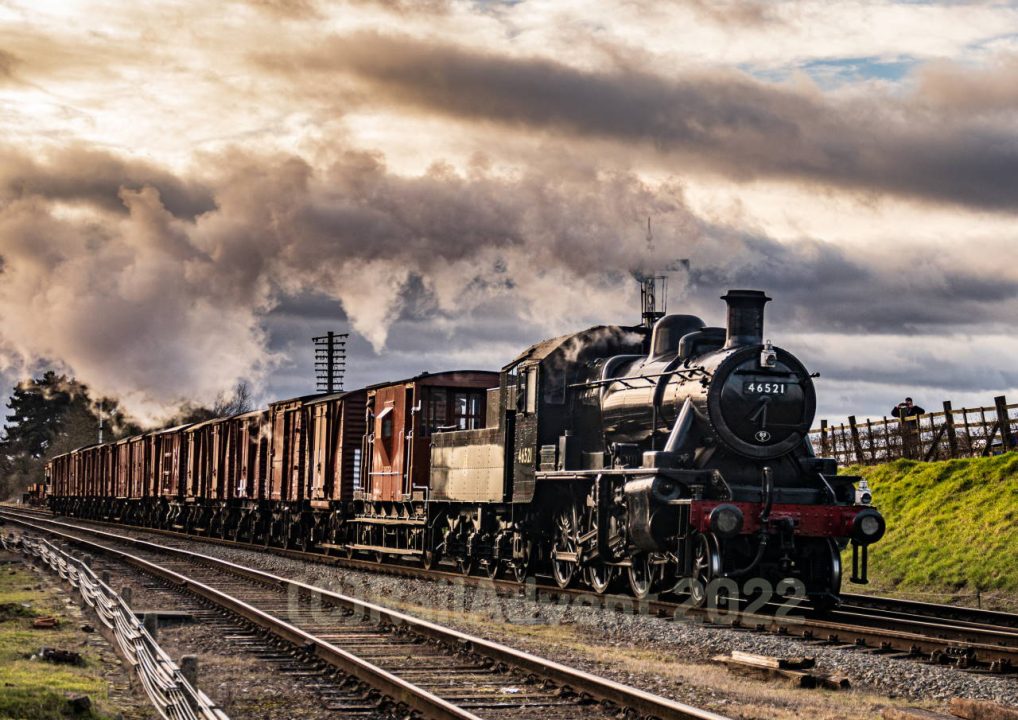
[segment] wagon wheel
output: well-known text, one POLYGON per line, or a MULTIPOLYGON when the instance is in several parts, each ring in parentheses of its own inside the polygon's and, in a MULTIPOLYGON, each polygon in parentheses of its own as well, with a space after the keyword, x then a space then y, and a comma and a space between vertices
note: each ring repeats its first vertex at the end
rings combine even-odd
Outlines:
POLYGON ((457 568, 462 575, 468 576, 472 574, 475 568, 475 559, 471 557, 466 558, 457 558, 456 561, 457 568))
POLYGON ((435 569, 441 561, 443 555, 442 550, 445 540, 445 533, 447 530, 447 526, 443 524, 438 524, 436 519, 436 526, 432 529, 425 529, 422 534, 423 539, 422 543, 424 547, 422 553, 420 563, 422 568, 429 571, 435 569))
POLYGON ((654 587, 658 578, 659 572, 656 565, 652 563, 649 553, 638 553, 632 557, 628 572, 629 585, 633 595, 638 599, 645 599, 654 587))
POLYGON ((599 595, 605 594, 613 584, 617 574, 617 570, 615 566, 609 565, 601 561, 595 561, 585 569, 585 579, 592 589, 599 595))
POLYGON ((533 544, 531 540, 522 540, 522 557, 518 558, 514 558, 510 565, 514 579, 521 584, 525 582, 530 570, 533 552, 533 544))
POLYGON ((577 574, 578 566, 577 562, 572 560, 559 560, 556 556, 560 553, 576 554, 578 548, 576 537, 577 522, 575 508, 571 505, 561 510, 556 519, 556 537, 553 545, 551 563, 553 576, 559 588, 565 589, 572 584, 577 574))
POLYGON ((230 539, 236 542, 241 542, 248 537, 249 520, 249 516, 243 515, 238 520, 232 531, 230 539))
POLYGON ((485 564, 485 572, 488 578, 494 580, 500 580, 505 574, 506 565, 502 560, 493 558, 485 564))
POLYGON ((720 551, 712 535, 708 534, 700 534, 697 538, 693 561, 693 581, 690 586, 690 596, 694 606, 701 607, 706 606, 709 596, 709 588, 712 582, 721 576, 722 572, 721 565, 720 551))
POLYGON ((426 570, 431 570, 435 568, 441 560, 441 554, 434 550, 424 550, 421 557, 420 563, 422 568, 426 570))

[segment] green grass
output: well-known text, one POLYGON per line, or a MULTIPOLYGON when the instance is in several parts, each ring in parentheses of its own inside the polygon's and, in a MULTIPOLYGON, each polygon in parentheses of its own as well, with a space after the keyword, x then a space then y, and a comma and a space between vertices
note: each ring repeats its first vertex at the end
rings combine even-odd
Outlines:
POLYGON ((998 456, 927 463, 904 460, 877 466, 846 468, 845 474, 860 474, 868 480, 873 491, 875 504, 885 516, 888 528, 885 537, 870 549, 870 576, 875 590, 904 590, 961 593, 995 591, 1018 595, 1018 452, 998 456))
POLYGON ((82 717, 98 719, 111 717, 102 713, 101 705, 108 693, 108 684, 100 673, 99 661, 80 646, 81 638, 75 627, 65 617, 62 628, 43 630, 31 629, 32 617, 44 615, 60 616, 61 603, 58 594, 44 590, 35 590, 38 581, 31 573, 17 567, 1 566, 0 571, 0 609, 6 608, 6 614, 0 614, 0 720, 49 720, 63 717, 67 694, 87 694, 93 701, 93 713, 82 717), (28 659, 33 654, 43 646, 82 651, 86 661, 83 667, 52 664, 28 659), (25 608, 22 603, 31 603, 31 608, 25 608))

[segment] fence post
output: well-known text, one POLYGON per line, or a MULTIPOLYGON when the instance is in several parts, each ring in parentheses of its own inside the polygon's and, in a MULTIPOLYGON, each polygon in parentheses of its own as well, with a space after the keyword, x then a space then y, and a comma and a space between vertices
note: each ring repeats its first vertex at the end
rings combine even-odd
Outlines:
POLYGON ((861 465, 865 463, 864 455, 860 439, 857 424, 855 416, 849 416, 848 419, 850 427, 850 431, 854 448, 856 459, 861 465))
POLYGON ((994 398, 1000 433, 1002 440, 1002 447, 1005 452, 1015 448, 1015 440, 1012 435, 1010 422, 1008 414, 1006 398, 1002 395, 994 398))
POLYGON ((876 464, 877 460, 877 453, 875 448, 872 423, 870 419, 867 419, 867 429, 868 443, 871 461, 876 464))
POLYGON ((821 457, 829 457, 828 430, 828 421, 825 419, 821 419, 821 457))
POLYGON ((953 459, 958 457, 958 447, 956 431, 953 415, 952 403, 948 400, 943 402, 944 418, 948 443, 949 447, 950 457, 953 459))

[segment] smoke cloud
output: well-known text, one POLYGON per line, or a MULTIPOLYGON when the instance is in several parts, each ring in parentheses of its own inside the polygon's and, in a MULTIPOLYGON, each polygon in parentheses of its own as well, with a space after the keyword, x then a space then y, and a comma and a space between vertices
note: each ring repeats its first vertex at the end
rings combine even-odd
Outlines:
POLYGON ((170 211, 162 194, 196 186, 191 181, 149 168, 151 182, 139 185, 135 167, 111 157, 96 158, 109 173, 85 192, 67 193, 67 185, 49 180, 60 168, 32 164, 9 148, 3 151, 21 169, 17 180, 1 184, 0 233, 3 268, 0 290, 0 335, 9 367, 26 367, 38 360, 57 360, 98 391, 123 397, 130 410, 150 419, 183 399, 210 398, 242 377, 260 383, 282 358, 270 350, 266 319, 282 300, 310 293, 337 301, 354 331, 368 340, 374 353, 386 353, 394 325, 427 335, 433 352, 447 339, 469 336, 483 343, 475 313, 493 339, 518 337, 520 345, 594 324, 638 322, 633 270, 658 268, 686 257, 692 269, 672 275, 672 305, 708 318, 721 315, 716 296, 729 286, 772 288, 783 308, 775 327, 792 331, 823 326, 851 334, 963 327, 979 311, 982 322, 1007 321, 1018 309, 1018 276, 988 277, 967 266, 964 253, 915 263, 915 256, 903 251, 879 264, 820 241, 785 243, 705 220, 689 209, 676 182, 650 184, 628 173, 572 172, 507 175, 477 170, 468 176, 441 165, 413 178, 392 173, 380 158, 350 148, 320 172, 296 156, 257 156, 233 151, 211 158, 220 172, 200 186, 209 211, 170 211), (656 229, 653 247, 645 243, 643 223, 653 215, 656 229))

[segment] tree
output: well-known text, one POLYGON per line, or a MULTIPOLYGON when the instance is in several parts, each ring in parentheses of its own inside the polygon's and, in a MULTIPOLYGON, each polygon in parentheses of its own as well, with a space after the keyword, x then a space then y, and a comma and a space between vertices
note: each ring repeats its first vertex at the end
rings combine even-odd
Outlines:
POLYGON ((251 411, 254 407, 250 389, 247 381, 241 380, 235 386, 230 396, 220 392, 212 409, 216 417, 226 417, 251 411))
POLYGON ((167 421, 167 426, 196 423, 218 418, 228 417, 248 412, 254 409, 254 405, 250 388, 246 381, 240 380, 230 393, 220 392, 211 406, 191 403, 185 403, 174 417, 167 421))
MULTIPOLYGON (((9 412, 0 445, 0 496, 5 497, 20 491, 29 484, 44 480, 44 466, 50 457, 97 442, 100 404, 92 402, 86 386, 71 378, 48 371, 41 377, 24 381, 14 388, 8 404, 9 412)), ((105 439, 110 440, 139 432, 138 426, 127 418, 115 399, 105 398, 101 402, 104 424, 108 429, 105 439)))

